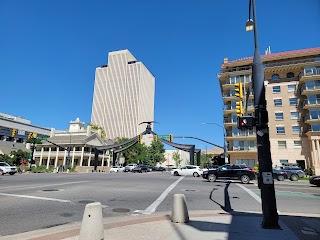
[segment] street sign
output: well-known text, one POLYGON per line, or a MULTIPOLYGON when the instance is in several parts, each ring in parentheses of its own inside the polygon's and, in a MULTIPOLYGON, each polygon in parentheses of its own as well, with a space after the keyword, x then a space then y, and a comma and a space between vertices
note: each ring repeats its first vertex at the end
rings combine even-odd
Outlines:
POLYGON ((160 138, 169 138, 169 135, 157 135, 159 139, 160 138))

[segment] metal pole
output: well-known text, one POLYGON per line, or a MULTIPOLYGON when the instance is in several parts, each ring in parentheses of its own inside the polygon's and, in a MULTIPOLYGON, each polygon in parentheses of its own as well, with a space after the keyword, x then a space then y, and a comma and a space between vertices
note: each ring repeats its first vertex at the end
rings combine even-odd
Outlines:
POLYGON ((258 185, 261 190, 262 209, 263 215, 262 227, 270 229, 281 229, 278 223, 279 217, 278 217, 275 194, 274 183, 272 176, 272 162, 271 158, 269 134, 268 123, 268 113, 266 109, 266 105, 264 81, 264 72, 262 60, 258 48, 258 39, 255 0, 250 0, 252 5, 253 10, 254 32, 254 47, 255 45, 252 72, 253 79, 252 80, 254 93, 255 117, 258 118, 258 124, 256 127, 257 145, 258 151, 259 173, 258 185))

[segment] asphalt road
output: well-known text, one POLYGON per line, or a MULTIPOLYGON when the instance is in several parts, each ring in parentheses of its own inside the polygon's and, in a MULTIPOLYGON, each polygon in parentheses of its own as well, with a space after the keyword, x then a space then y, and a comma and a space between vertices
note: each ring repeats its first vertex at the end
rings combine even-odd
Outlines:
MULTIPOLYGON (((8 175, 0 176, 0 235, 4 236, 33 230, 42 229, 74 222, 81 222, 86 203, 98 201, 103 205, 103 218, 118 216, 140 214, 151 214, 155 212, 170 212, 172 208, 173 196, 176 192, 185 194, 189 211, 198 210, 250 211, 261 212, 260 191, 255 183, 243 185, 237 182, 221 181, 210 183, 201 178, 187 177, 176 177, 166 173, 151 172, 153 173, 104 173, 36 174, 17 174, 13 176, 8 175)), ((276 189, 277 207, 280 212, 288 212, 306 214, 320 213, 320 188, 311 186, 307 181, 292 182, 287 180, 283 182, 275 182, 276 189)))

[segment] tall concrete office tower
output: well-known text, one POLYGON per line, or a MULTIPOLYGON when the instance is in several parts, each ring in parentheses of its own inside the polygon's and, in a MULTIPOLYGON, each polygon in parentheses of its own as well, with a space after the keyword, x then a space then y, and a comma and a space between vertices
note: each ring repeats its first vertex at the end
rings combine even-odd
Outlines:
POLYGON ((146 129, 146 124, 139 125, 141 122, 154 120, 154 107, 155 85, 155 78, 145 66, 142 62, 138 61, 128 50, 121 50, 108 53, 108 64, 96 69, 94 91, 92 109, 91 122, 101 127, 105 130, 107 138, 112 139, 119 137, 131 138, 138 135, 146 129))

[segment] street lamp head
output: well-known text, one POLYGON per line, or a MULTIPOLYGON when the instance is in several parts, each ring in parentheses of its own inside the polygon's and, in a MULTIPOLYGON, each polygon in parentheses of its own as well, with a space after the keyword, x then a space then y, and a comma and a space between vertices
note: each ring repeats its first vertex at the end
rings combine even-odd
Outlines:
POLYGON ((246 31, 252 31, 254 27, 254 23, 252 19, 249 19, 246 23, 246 31))

